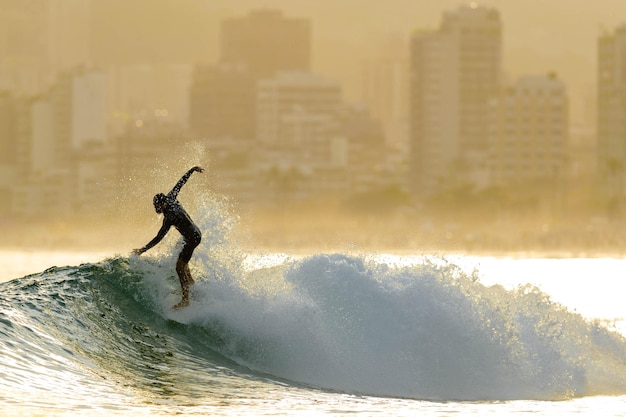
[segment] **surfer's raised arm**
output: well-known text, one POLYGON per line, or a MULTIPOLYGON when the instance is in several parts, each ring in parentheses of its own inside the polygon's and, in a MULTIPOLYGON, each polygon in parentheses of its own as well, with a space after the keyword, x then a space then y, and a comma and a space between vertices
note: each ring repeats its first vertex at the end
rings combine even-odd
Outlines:
POLYGON ((180 179, 171 191, 167 195, 169 198, 176 199, 177 196, 179 192, 182 187, 187 181, 193 172, 199 172, 201 173, 205 170, 199 166, 194 166, 194 167, 187 171, 180 179))

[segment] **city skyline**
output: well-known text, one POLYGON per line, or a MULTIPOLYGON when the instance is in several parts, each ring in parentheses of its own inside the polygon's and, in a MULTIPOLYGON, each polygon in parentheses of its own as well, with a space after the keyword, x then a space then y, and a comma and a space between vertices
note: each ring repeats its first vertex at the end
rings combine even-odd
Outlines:
MULTIPOLYGON (((225 109, 221 116, 215 111, 222 111, 220 103, 228 103, 219 98, 230 97, 231 93, 220 78, 204 87, 211 95, 219 87, 221 91, 212 102, 213 109, 207 114, 207 108, 199 112, 196 107, 205 105, 206 99, 196 94, 199 88, 196 84, 200 75, 198 69, 204 65, 230 77, 234 74, 240 73, 243 63, 244 73, 248 70, 252 84, 258 81, 259 88, 275 77, 282 77, 276 71, 293 70, 311 74, 304 76, 288 76, 297 81, 294 85, 299 89, 321 89, 319 82, 313 80, 314 73, 320 75, 339 87, 339 98, 332 112, 337 112, 351 101, 346 97, 344 83, 326 74, 315 71, 315 61, 311 57, 315 42, 311 42, 310 38, 316 27, 314 19, 307 16, 293 16, 279 9, 252 9, 240 15, 222 19, 220 25, 219 41, 220 57, 212 64, 189 63, 189 68, 185 69, 179 64, 164 63, 143 65, 135 63, 120 63, 103 68, 96 66, 95 70, 83 69, 78 72, 72 70, 64 76, 75 77, 78 73, 80 78, 70 79, 69 92, 76 104, 82 102, 74 111, 70 110, 70 130, 63 130, 62 136, 58 136, 60 130, 56 130, 60 146, 45 145, 47 140, 53 138, 47 133, 38 133, 48 120, 60 111, 51 106, 59 100, 52 97, 45 99, 48 92, 34 100, 38 105, 32 108, 39 116, 34 120, 40 127, 35 136, 37 146, 22 146, 22 149, 33 149, 44 166, 50 161, 45 161, 46 153, 50 159, 50 151, 57 153, 62 160, 67 157, 62 151, 93 140, 103 143, 113 139, 123 133, 129 124, 140 129, 149 120, 162 118, 181 124, 181 134, 185 136, 185 129, 194 128, 188 133, 194 136, 200 134, 204 139, 214 142, 224 139, 254 139, 265 145, 263 158, 268 158, 267 169, 271 171, 273 166, 299 166, 305 170, 326 170, 330 167, 347 167, 347 161, 355 159, 347 156, 356 149, 340 137, 343 135, 351 136, 351 134, 337 129, 338 125, 333 120, 340 114, 332 115, 326 109, 320 113, 316 110, 308 109, 309 104, 305 104, 305 95, 300 93, 288 99, 287 103, 293 102, 300 110, 292 109, 263 107, 262 101, 252 105, 250 109, 230 121, 230 127, 225 127, 223 120, 234 114, 231 110, 225 109), (264 139, 262 132, 268 129, 287 129, 288 135, 294 134, 299 137, 293 142, 298 144, 309 143, 306 151, 309 155, 316 146, 317 159, 307 160, 294 153, 285 153, 284 149, 278 152, 267 150, 276 145, 264 139), (206 117, 214 117, 213 125, 218 124, 224 130, 217 136, 209 129, 207 134, 195 128, 194 123, 205 123, 206 117), (281 54, 276 51, 269 52, 270 46, 279 38, 300 39, 281 54), (155 99, 144 101, 145 97, 151 95, 151 86, 158 91, 168 85, 168 80, 176 80, 178 90, 170 88, 168 94, 156 94, 155 99), (280 112, 280 119, 259 125, 262 131, 255 131, 256 122, 264 120, 262 114, 267 111, 280 112), (110 113, 108 122, 102 119, 102 108, 105 100, 109 101, 109 106, 130 106, 126 108, 109 107, 119 120, 115 121, 110 113), (291 24, 290 34, 277 32, 270 28, 279 23, 287 28, 291 24), (255 38, 254 33, 265 33, 266 35, 257 38, 260 46, 254 47, 255 38), (178 95, 178 108, 167 101, 178 95), (268 67, 262 67, 272 60, 276 61, 268 67), (125 96, 132 88, 136 89, 130 96, 125 96), (280 158, 282 162, 272 162, 272 158, 280 158), (324 162, 324 158, 331 158, 333 162, 324 162), (258 104, 260 111, 257 115, 255 108, 258 104), (325 123, 327 127, 321 128, 319 123, 325 123), (108 124, 108 138, 104 126, 108 124), (246 129, 232 129, 248 125, 246 129), (243 137, 239 137, 241 131, 246 132, 243 137), (105 89, 110 90, 106 99, 105 89), (301 141, 306 137, 311 137, 305 142, 301 141), (89 119, 90 115, 95 116, 95 120, 89 119), (247 122, 245 118, 257 120, 247 122), (268 54, 261 53, 268 48, 268 54), (253 26, 246 27, 249 21, 253 26), (95 102, 92 97, 99 97, 95 102), (195 93, 199 98, 193 99, 195 93), (195 70, 190 69, 193 64, 195 70), (144 85, 137 89, 137 85, 144 85), (186 100, 188 104, 181 104, 186 100)), ((409 40, 400 41, 377 61, 383 63, 391 62, 395 64, 384 68, 373 68, 371 79, 362 79, 370 84, 377 83, 386 77, 392 77, 389 85, 383 86, 378 97, 374 94, 370 97, 372 110, 377 107, 382 108, 386 106, 377 106, 375 101, 396 103, 406 101, 408 95, 415 94, 414 86, 415 70, 408 64, 403 68, 403 60, 409 61, 410 50, 415 46, 408 46, 423 34, 434 43, 430 54, 450 56, 440 64, 433 64, 432 75, 450 71, 446 78, 442 78, 445 89, 435 93, 442 97, 448 97, 449 102, 441 108, 435 106, 430 109, 414 110, 408 114, 404 114, 408 109, 400 106, 389 115, 371 113, 382 122, 387 141, 396 147, 399 142, 406 143, 395 150, 403 152, 407 147, 414 150, 408 163, 412 164, 420 158, 424 158, 420 165, 432 164, 439 159, 438 166, 434 168, 438 179, 433 177, 429 180, 431 184, 439 184, 440 189, 447 187, 445 177, 451 175, 450 164, 476 165, 476 169, 458 171, 469 177, 478 177, 486 166, 486 158, 490 156, 488 148, 493 145, 489 143, 487 117, 491 110, 488 106, 489 100, 496 95, 497 90, 515 85, 517 79, 532 76, 536 78, 537 74, 523 74, 516 79, 510 79, 504 69, 507 65, 503 40, 507 25, 498 7, 485 7, 476 2, 469 2, 451 9, 441 9, 440 28, 414 30, 408 33, 409 40), (449 125, 456 125, 458 129, 440 133, 428 140, 432 141, 443 133, 447 142, 439 143, 434 155, 440 155, 433 159, 430 155, 430 151, 420 154, 420 148, 405 130, 410 122, 416 120, 423 111, 439 113, 439 117, 446 120, 449 125), (449 38, 445 33, 457 30, 455 20, 473 20, 474 11, 486 11, 487 15, 493 11, 497 17, 497 27, 476 26, 477 40, 485 30, 494 41, 473 40, 472 36, 466 35, 466 29, 458 29, 459 33, 449 38), (447 111, 459 105, 454 103, 462 103, 457 116, 447 111), (442 146, 448 146, 450 155, 441 158, 442 146), (485 55, 481 52, 484 47, 493 51, 485 55), (390 141, 390 132, 397 132, 395 137, 390 141), (458 86, 454 79, 461 77, 458 86), (475 58, 470 58, 476 48, 475 58), (396 96, 384 98, 384 94, 396 96), (437 33, 443 34, 439 40, 437 33), (459 52, 455 52, 458 42, 459 52), (401 75, 406 70, 409 75, 401 75), (387 115, 391 121, 384 120, 387 115), (475 85, 479 80, 481 85, 475 85), (488 55, 493 58, 485 59, 488 55), (389 123, 396 124, 389 127, 389 123)), ((421 189, 424 184, 409 175, 409 184, 405 185, 404 180, 395 185, 408 189, 421 189)), ((51 13, 52 19, 57 19, 57 15, 65 15, 59 12, 75 6, 71 3, 48 3, 59 8, 58 13, 51 13)), ((543 70, 541 74, 556 74, 564 85, 565 97, 570 97, 570 87, 556 71, 543 70)), ((231 104, 236 106, 254 95, 246 86, 245 96, 237 96, 231 104)), ((547 166, 555 166, 546 170, 566 175, 563 168, 548 161, 547 166)), ((91 3, 96 11, 107 6, 95 0, 91 3)), ((386 170, 390 162, 383 162, 378 169, 386 170)), ((327 178, 332 181, 340 178, 334 173, 327 178)), ((57 120, 56 124, 66 129, 68 125, 57 120)), ((566 116, 560 120, 567 124, 572 118, 566 116)), ((559 151, 559 159, 565 160, 563 149, 559 151)), ((425 92, 431 90, 435 86, 427 83, 425 92)), ((559 138, 560 147, 568 140, 565 133, 565 140, 559 138)), ((87 12, 85 8, 77 8, 83 16, 87 12)), ((381 155, 383 161, 395 156, 381 155)), ((425 54, 424 63, 433 60, 425 54)), ((293 139, 283 137, 282 142, 287 143, 293 139)), ((235 78, 234 84, 240 85, 241 79, 235 78)), ((82 49, 77 57, 85 57, 82 49)), ((566 106, 562 107, 567 111, 573 106, 566 106)), ((520 165, 528 165, 528 161, 522 161, 520 165)), ((256 94, 264 95, 262 88, 256 94)), ((473 33, 474 29, 469 28, 468 33, 473 33)), ((58 80, 53 87, 58 89, 58 80)), ((559 132, 568 130, 559 127, 559 132)), ((537 148, 536 152, 543 153, 541 149, 537 148)), ((194 2, 197 6, 203 2, 194 2)), ((138 55, 142 56, 142 52, 138 50, 138 55)), ((239 152, 237 158, 243 158, 239 152)), ((41 12, 36 15, 41 19, 41 12)), ((437 122, 428 129, 433 129, 437 122)), ((10 15, 5 12, 4 18, 10 15)), ((225 159, 233 159, 232 155, 225 159)), ((321 93, 311 93, 317 95, 321 93)))
MULTIPOLYGON (((93 64, 149 62, 216 62, 219 57, 219 25, 222 20, 243 15, 254 9, 273 8, 282 10, 285 15, 312 19, 315 29, 312 35, 312 70, 342 81, 347 100, 358 101, 363 97, 360 85, 361 62, 375 57, 397 39, 408 41, 411 31, 422 28, 435 28, 439 23, 442 12, 471 3, 451 0, 411 2, 400 0, 379 4, 363 4, 348 0, 340 4, 311 1, 287 2, 283 0, 260 1, 243 0, 234 7, 228 2, 191 0, 175 7, 167 0, 125 2, 93 0, 90 4, 99 17, 91 20, 91 30, 98 32, 90 36, 76 35, 90 28, 72 23, 87 13, 84 2, 63 2, 66 7, 80 4, 79 12, 59 14, 53 27, 64 27, 63 31, 48 39, 64 41, 70 38, 77 45, 72 48, 51 47, 45 54, 55 54, 52 67, 67 65, 86 55, 84 43, 77 43, 79 39, 91 39, 89 52, 100 56, 90 58, 93 64), (111 52, 113 44, 118 52, 117 56, 111 52)), ((573 100, 573 122, 583 118, 579 104, 595 85, 596 41, 603 31, 610 31, 626 20, 626 4, 613 0, 593 2, 576 1, 546 2, 537 1, 521 4, 505 1, 475 2, 480 6, 497 7, 502 16, 505 71, 512 80, 523 74, 541 74, 549 71, 558 73, 568 86, 573 100)), ((8 37, 0 45, 6 45, 8 37)), ((39 0, 43 5, 49 1, 39 0)))
MULTIPOLYGON (((493 230, 494 223, 536 230, 550 230, 551 223, 567 229, 581 224, 594 230, 596 219, 619 219, 623 210, 622 171, 614 161, 608 192, 596 187, 597 170, 595 123, 595 73, 587 78, 587 70, 564 58, 554 67, 539 59, 526 60, 537 70, 525 71, 510 62, 509 6, 463 2, 448 6, 422 3, 420 19, 410 18, 409 7, 391 31, 376 31, 360 37, 366 53, 359 47, 344 49, 366 23, 359 21, 345 27, 325 54, 337 54, 330 60, 318 55, 331 32, 328 23, 346 11, 350 1, 320 19, 325 2, 310 14, 293 12, 312 6, 306 2, 280 7, 223 9, 209 17, 206 13, 218 3, 193 0, 180 9, 167 0, 155 0, 139 20, 137 13, 147 3, 137 0, 128 11, 118 2, 92 1, 98 38, 90 40, 89 62, 46 77, 29 70, 59 68, 46 59, 30 59, 19 54, 55 51, 43 35, 71 19, 72 3, 36 0, 28 4, 56 6, 56 25, 42 25, 42 10, 36 8, 42 43, 22 44, 7 41, 28 39, 28 32, 14 31, 28 14, 0 12, 0 18, 15 24, 8 33, 0 31, 0 53, 19 52, 10 59, 0 62, 0 78, 23 77, 21 85, 46 85, 40 94, 1 94, 0 106, 8 111, 2 119, 5 137, 20 139, 1 145, 17 156, 4 155, 2 185, 5 197, 0 208, 6 214, 61 221, 75 215, 127 210, 139 202, 137 184, 148 193, 161 187, 165 175, 159 165, 176 172, 189 163, 211 165, 201 187, 257 211, 265 226, 301 223, 302 204, 313 218, 326 222, 343 213, 380 213, 384 218, 420 223, 429 231, 432 223, 460 223, 471 229, 493 230), (276 54, 275 70, 293 70, 269 75, 249 71, 252 60, 268 58, 240 48, 234 59, 220 59, 220 29, 227 23, 262 17, 275 22, 267 27, 269 40, 276 21, 297 22, 310 33, 288 61, 276 54), (452 67, 429 62, 430 74, 444 83, 425 85, 423 97, 443 105, 431 105, 430 147, 427 154, 408 153, 418 148, 410 139, 409 122, 418 120, 409 98, 417 92, 411 67, 411 42, 422 33, 434 54, 447 55, 452 67), (463 38, 463 28, 446 20, 465 11, 495 10, 502 27, 496 31, 487 27, 467 28, 469 37, 463 38), (419 157, 433 168, 426 188, 410 172, 419 157), (211 22, 218 33, 188 40, 201 23, 211 22), (164 17, 172 17, 172 28, 159 32, 164 17), (290 207, 300 207, 289 222, 283 215, 290 207), (489 33, 495 35, 492 46, 477 39, 489 33), (102 134, 104 107, 108 108, 107 135, 102 134), (574 69, 582 83, 571 85, 568 76, 574 69), (575 92, 591 80, 592 87, 577 97, 575 92), (318 205, 332 200, 333 214, 318 205), (167 55, 179 41, 183 47, 173 55, 167 55), (483 62, 482 53, 491 48, 491 59, 483 62), (127 32, 146 18, 153 21, 127 32), (29 157, 30 166, 14 166, 29 157), (407 19, 413 21, 405 32, 402 25, 407 19), (574 116, 585 104, 584 117, 574 116), (448 46, 437 50, 438 41, 448 46)), ((620 23, 589 36, 591 45, 618 30, 620 23)), ((75 55, 67 51, 60 65, 85 56, 80 47, 75 55)), ((66 27, 62 40, 82 29, 66 27)), ((379 30, 389 13, 392 8, 381 10, 379 30)), ((131 212, 150 214, 134 206, 131 212)), ((355 18, 366 9, 355 10, 355 18)))

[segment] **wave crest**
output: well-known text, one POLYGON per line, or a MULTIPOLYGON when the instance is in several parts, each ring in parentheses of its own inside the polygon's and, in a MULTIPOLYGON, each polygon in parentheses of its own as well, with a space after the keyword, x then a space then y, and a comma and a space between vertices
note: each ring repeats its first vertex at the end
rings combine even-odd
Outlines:
POLYGON ((536 288, 526 286, 510 292, 499 286, 485 287, 472 274, 465 274, 454 264, 427 261, 411 267, 397 267, 359 257, 333 253, 288 261, 263 273, 255 271, 255 280, 271 282, 268 291, 249 292, 241 283, 241 271, 232 281, 214 284, 204 283, 202 292, 208 297, 179 320, 225 329, 225 343, 219 350, 262 372, 321 387, 361 393, 431 399, 503 399, 526 398, 555 399, 594 394, 626 393, 626 344, 623 337, 568 311, 536 288))
POLYGON ((224 368, 243 374, 256 371, 299 383, 346 392, 425 399, 558 399, 585 395, 626 393, 626 342, 623 337, 562 307, 536 288, 525 285, 511 292, 499 286, 484 287, 473 274, 467 274, 453 264, 434 259, 403 267, 387 264, 379 259, 341 254, 321 254, 299 259, 286 258, 271 267, 244 267, 243 258, 232 257, 225 259, 202 253, 193 267, 197 281, 189 308, 175 312, 170 307, 179 296, 172 257, 113 258, 94 264, 52 269, 2 285, 0 328, 4 350, 13 348, 8 339, 41 345, 40 358, 47 352, 70 352, 73 359, 96 373, 153 389, 156 383, 164 390, 175 390, 177 385, 168 382, 172 374, 190 373, 190 368, 164 372, 163 368, 196 366, 199 359, 208 374, 224 368), (38 342, 33 342, 33 334, 43 334, 38 342))

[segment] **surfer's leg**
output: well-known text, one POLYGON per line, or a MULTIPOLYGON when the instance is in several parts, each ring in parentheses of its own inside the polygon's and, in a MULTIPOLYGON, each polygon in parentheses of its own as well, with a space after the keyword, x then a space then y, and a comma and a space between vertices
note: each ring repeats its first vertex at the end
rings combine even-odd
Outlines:
POLYGON ((181 284, 182 292, 182 301, 175 307, 178 308, 189 305, 189 287, 195 283, 192 277, 188 264, 195 248, 200 243, 200 236, 194 236, 194 239, 185 242, 185 243, 177 261, 176 270, 181 284))
POLYGON ((195 282, 191 274, 190 269, 188 263, 184 265, 188 286, 194 285, 195 283, 195 282))
POLYGON ((193 235, 190 239, 186 240, 182 250, 179 256, 179 261, 182 261, 184 264, 180 266, 184 274, 187 286, 192 286, 195 282, 192 276, 188 264, 192 256, 195 249, 199 244, 201 240, 200 234, 196 235, 193 235))
POLYGON ((176 271, 178 275, 181 286, 182 292, 182 299, 180 303, 175 306, 175 308, 183 307, 189 305, 189 288, 190 284, 187 277, 188 264, 179 258, 176 265, 176 271))

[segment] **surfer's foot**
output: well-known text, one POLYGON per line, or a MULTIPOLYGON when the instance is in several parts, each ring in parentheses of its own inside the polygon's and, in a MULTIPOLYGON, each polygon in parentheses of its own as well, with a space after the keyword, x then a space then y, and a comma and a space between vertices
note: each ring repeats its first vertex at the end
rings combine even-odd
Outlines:
POLYGON ((189 306, 189 303, 190 305, 189 299, 183 299, 181 302, 173 306, 173 309, 180 309, 189 306))

